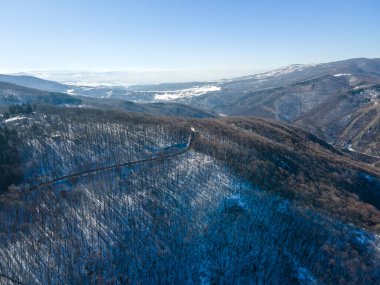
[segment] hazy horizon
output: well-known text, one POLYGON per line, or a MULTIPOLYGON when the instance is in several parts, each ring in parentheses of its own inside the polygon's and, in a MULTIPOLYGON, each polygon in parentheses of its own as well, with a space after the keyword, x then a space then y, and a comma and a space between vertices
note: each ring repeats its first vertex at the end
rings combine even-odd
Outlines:
MULTIPOLYGON (((315 65, 327 63, 325 62, 315 62, 313 63, 296 63, 271 69, 267 69, 257 70, 253 69, 239 70, 34 70, 15 72, 0 72, 0 74, 17 75, 23 75, 34 76, 42 79, 49 80, 71 85, 84 86, 120 86, 143 85, 170 83, 174 83, 218 81, 240 77, 254 75, 294 65, 315 65)), ((350 59, 343 59, 343 61, 350 59)))
POLYGON ((166 82, 196 80, 212 80, 243 75, 247 72, 259 72, 297 63, 316 63, 336 61, 349 58, 364 57, 370 58, 379 57, 380 38, 375 36, 380 28, 380 23, 377 18, 380 2, 374 0, 356 1, 302 1, 298 0, 261 2, 255 1, 193 1, 189 2, 175 1, 112 1, 112 3, 101 1, 78 1, 70 0, 62 2, 43 0, 22 1, 18 0, 2 0, 0 4, 2 15, 0 19, 0 72, 5 73, 36 71, 88 70, 93 71, 122 71, 167 73, 171 76, 176 72, 185 74, 178 78, 167 77, 159 80, 166 82))
POLYGON ((47 80, 55 81, 67 84, 95 86, 100 85, 127 85, 173 83, 204 81, 215 81, 265 72, 269 70, 252 70, 205 70, 195 71, 173 70, 156 70, 152 71, 148 70, 117 70, 111 71, 89 70, 42 70, 4 73, 2 74, 17 75, 28 75, 33 76, 47 80))

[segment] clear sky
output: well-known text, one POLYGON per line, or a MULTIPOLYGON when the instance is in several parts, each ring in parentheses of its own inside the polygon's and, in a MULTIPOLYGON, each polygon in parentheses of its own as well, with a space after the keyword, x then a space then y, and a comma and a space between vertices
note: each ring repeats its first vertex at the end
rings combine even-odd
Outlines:
POLYGON ((270 0, 266 1, 244 0, 106 0, 0 0, 0 72, 12 72, 32 70, 180 70, 188 71, 207 70, 252 70, 269 69, 295 63, 312 63, 325 62, 356 57, 380 57, 380 0, 270 0))

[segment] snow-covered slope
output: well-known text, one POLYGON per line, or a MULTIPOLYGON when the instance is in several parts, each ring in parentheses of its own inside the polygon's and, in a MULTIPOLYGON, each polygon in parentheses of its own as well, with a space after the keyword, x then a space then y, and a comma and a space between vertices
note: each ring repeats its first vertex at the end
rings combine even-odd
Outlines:
MULTIPOLYGON (((0 251, 0 272, 28 284, 65 283, 92 284, 98 282, 117 284, 133 283, 154 284, 161 282, 175 284, 184 282, 198 284, 227 283, 248 283, 254 280, 258 283, 307 284, 333 284, 339 280, 359 284, 368 284, 380 279, 380 273, 376 267, 379 261, 379 238, 362 230, 330 220, 311 211, 303 210, 291 202, 267 193, 233 175, 229 170, 207 155, 191 152, 163 163, 149 163, 108 172, 33 193, 22 194, 20 203, 13 206, 12 212, 2 209, 0 217, 3 228, 0 251), (11 239, 7 239, 8 226, 11 221, 21 226, 13 234, 11 239), (359 265, 365 263, 368 271, 362 269, 359 265), (38 205, 32 208, 23 205, 38 205)), ((2 284, 13 284, 2 278, 2 284)))
POLYGON ((221 88, 217 86, 208 85, 210 86, 205 85, 207 86, 194 87, 186 89, 182 89, 170 91, 151 91, 156 94, 154 97, 155 100, 160 101, 166 101, 182 99, 188 99, 193 97, 200 96, 209 92, 212 92, 219 91, 221 88))
POLYGON ((17 146, 22 162, 25 182, 34 185, 59 177, 74 173, 126 162, 140 160, 151 156, 172 145, 187 141, 189 134, 185 132, 181 132, 174 130, 169 126, 154 124, 143 124, 113 121, 113 122, 98 120, 94 122, 75 121, 63 116, 48 116, 38 113, 24 116, 19 116, 4 120, 5 125, 9 128, 16 129, 19 135, 19 142, 17 146))
POLYGON ((18 148, 25 182, 35 183, 73 172, 126 160, 142 158, 165 150, 177 144, 188 145, 190 128, 196 135, 191 144, 191 150, 169 158, 111 168, 99 173, 73 177, 32 189, 26 185, 11 186, 6 194, 0 196, 0 283, 8 285, 15 280, 23 284, 159 284, 177 284, 185 282, 189 284, 296 284, 376 284, 380 281, 379 261, 379 231, 380 219, 379 202, 380 172, 375 168, 353 161, 310 133, 290 125, 256 118, 180 119, 147 116, 122 112, 80 108, 39 107, 36 113, 12 120, 4 120, 0 123, 19 135, 9 143, 18 148))

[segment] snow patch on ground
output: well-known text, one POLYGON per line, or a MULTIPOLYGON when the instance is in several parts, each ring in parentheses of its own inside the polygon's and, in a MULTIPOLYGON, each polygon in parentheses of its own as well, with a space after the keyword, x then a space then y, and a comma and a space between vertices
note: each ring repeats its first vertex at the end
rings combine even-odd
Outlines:
POLYGON ((352 148, 352 144, 349 144, 347 147, 348 150, 354 152, 356 151, 352 148))
POLYGON ((344 73, 342 74, 338 74, 332 75, 335 77, 349 76, 352 75, 348 73, 344 73))
POLYGON ((302 267, 299 267, 297 271, 297 275, 298 279, 300 282, 300 284, 310 285, 314 284, 318 284, 317 283, 315 279, 307 269, 302 267))
POLYGON ((7 123, 10 122, 17 121, 19 120, 26 119, 26 117, 19 116, 15 116, 17 117, 13 117, 5 120, 3 121, 7 123))
POLYGON ((66 93, 70 95, 74 95, 74 89, 67 89, 66 93))
POLYGON ((199 96, 205 94, 209 92, 213 92, 221 90, 222 89, 218 86, 210 85, 206 86, 198 86, 190 88, 171 91, 157 91, 157 95, 155 95, 154 99, 156 100, 160 100, 167 101, 185 98, 187 98, 199 96))
POLYGON ((368 174, 364 173, 363 172, 362 177, 368 181, 368 182, 372 182, 375 181, 376 178, 368 174))
POLYGON ((223 209, 224 211, 235 212, 244 212, 246 207, 244 202, 239 194, 234 194, 229 197, 226 198, 223 203, 223 209))
POLYGON ((113 93, 113 91, 109 91, 105 93, 107 94, 105 96, 101 96, 101 98, 111 98, 111 97, 113 93))

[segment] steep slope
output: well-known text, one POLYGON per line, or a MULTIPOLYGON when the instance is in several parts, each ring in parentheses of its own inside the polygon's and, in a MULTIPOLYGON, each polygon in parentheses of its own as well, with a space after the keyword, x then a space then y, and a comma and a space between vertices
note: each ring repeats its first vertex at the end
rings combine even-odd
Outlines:
POLYGON ((331 97, 326 100, 318 106, 299 116, 295 121, 296 124, 303 126, 317 134, 328 141, 342 148, 347 149, 352 152, 361 152, 366 154, 372 156, 374 161, 380 161, 380 89, 380 85, 368 85, 363 87, 359 86, 331 97))

